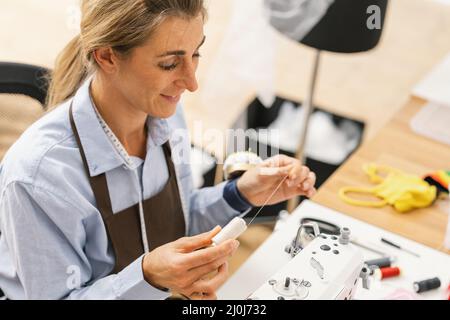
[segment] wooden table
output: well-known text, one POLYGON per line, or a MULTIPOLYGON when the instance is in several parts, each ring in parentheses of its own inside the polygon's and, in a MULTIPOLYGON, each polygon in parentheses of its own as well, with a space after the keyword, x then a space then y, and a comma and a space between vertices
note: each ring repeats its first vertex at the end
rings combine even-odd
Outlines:
POLYGON ((389 206, 379 209, 352 206, 345 203, 338 197, 338 190, 344 186, 370 186, 369 180, 361 168, 364 163, 373 162, 380 164, 392 166, 412 174, 423 175, 437 170, 450 168, 450 147, 446 145, 415 134, 410 128, 409 123, 411 119, 426 102, 418 98, 413 97, 373 139, 363 144, 357 152, 336 171, 319 190, 312 200, 318 203, 358 219, 416 241, 435 249, 450 253, 443 246, 447 224, 448 214, 450 209, 449 201, 439 201, 429 208, 415 210, 408 213, 399 213, 389 206))

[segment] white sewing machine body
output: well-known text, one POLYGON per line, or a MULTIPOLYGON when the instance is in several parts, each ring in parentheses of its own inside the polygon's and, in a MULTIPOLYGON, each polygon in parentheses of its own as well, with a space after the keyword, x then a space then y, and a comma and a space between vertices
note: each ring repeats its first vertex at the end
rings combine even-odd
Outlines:
POLYGON ((258 289, 247 298, 249 299, 276 300, 343 300, 350 299, 354 296, 360 276, 366 273, 363 256, 360 250, 350 243, 339 240, 343 237, 321 234, 316 237, 304 248, 288 263, 269 279, 258 289))

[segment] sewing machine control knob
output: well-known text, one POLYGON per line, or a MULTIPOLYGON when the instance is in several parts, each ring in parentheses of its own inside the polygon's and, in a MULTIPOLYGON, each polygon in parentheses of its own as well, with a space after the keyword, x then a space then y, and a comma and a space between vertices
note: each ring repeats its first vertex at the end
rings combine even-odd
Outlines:
POLYGON ((339 243, 343 245, 347 245, 350 241, 350 230, 347 228, 345 227, 341 229, 341 234, 339 239, 339 243))
POLYGON ((371 274, 371 271, 368 265, 364 264, 364 265, 360 273, 360 278, 362 278, 362 284, 363 288, 368 289, 370 289, 370 282, 369 278, 371 274))
POLYGON ((286 277, 281 280, 283 281, 278 281, 274 279, 269 280, 269 284, 275 292, 276 296, 278 300, 287 300, 285 299, 301 300, 305 299, 309 293, 308 284, 310 287, 310 283, 304 280, 300 281, 299 279, 290 277, 286 277))
POLYGON ((285 285, 284 285, 286 289, 289 289, 291 280, 290 279, 289 277, 286 277, 285 281, 285 285))

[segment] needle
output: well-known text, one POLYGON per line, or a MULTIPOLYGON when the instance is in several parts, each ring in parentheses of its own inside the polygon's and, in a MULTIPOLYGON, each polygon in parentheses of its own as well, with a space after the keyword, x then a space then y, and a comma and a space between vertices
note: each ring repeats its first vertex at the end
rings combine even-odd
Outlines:
POLYGON ((398 249, 406 252, 419 258, 421 257, 416 253, 407 249, 404 248, 399 245, 392 242, 383 238, 381 238, 381 242, 385 243, 385 244, 389 245, 398 249))
POLYGON ((363 244, 355 239, 351 239, 350 242, 353 244, 365 249, 373 252, 382 256, 387 256, 387 254, 376 249, 368 246, 364 244, 363 244))

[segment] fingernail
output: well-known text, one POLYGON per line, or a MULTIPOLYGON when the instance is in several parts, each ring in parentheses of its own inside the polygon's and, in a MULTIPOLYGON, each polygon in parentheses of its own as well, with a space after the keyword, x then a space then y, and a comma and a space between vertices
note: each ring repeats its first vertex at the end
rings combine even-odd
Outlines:
POLYGON ((309 189, 309 184, 308 183, 304 183, 303 186, 304 189, 309 189))

